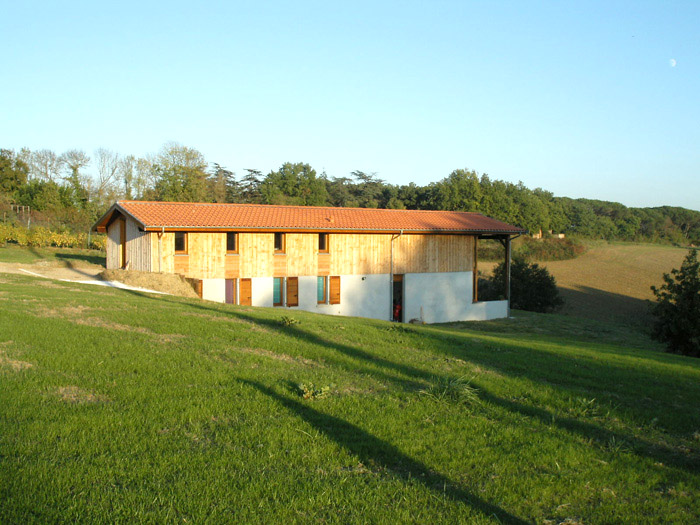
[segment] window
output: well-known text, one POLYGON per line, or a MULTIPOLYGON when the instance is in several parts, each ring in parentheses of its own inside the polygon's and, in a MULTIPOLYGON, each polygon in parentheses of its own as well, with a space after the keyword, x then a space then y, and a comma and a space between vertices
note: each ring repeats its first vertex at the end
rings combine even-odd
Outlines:
POLYGON ((298 298, 298 277, 288 277, 286 280, 286 305, 289 307, 294 307, 299 305, 298 298))
POLYGON ((330 276, 329 279, 329 304, 340 304, 340 276, 330 276))
POLYGON ((227 254, 238 253, 238 234, 235 232, 226 232, 226 250, 227 254))
POLYGON ((285 233, 274 233, 274 253, 285 253, 285 233))
POLYGON ((273 280, 273 306, 283 306, 282 287, 282 279, 284 278, 278 277, 274 277, 273 280))
POLYGON ((317 304, 326 304, 327 286, 327 281, 326 277, 320 276, 317 279, 317 304))
POLYGON ((175 232, 174 237, 174 246, 176 254, 187 254, 188 246, 187 232, 175 232))
POLYGON ((319 253, 328 253, 329 251, 328 240, 328 233, 319 233, 318 237, 319 245, 319 253))

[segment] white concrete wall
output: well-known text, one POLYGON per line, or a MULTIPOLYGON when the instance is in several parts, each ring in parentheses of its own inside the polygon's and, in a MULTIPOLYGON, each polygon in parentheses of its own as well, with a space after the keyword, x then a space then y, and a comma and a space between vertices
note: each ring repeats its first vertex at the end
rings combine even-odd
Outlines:
POLYGON ((225 279, 202 279, 202 298, 206 300, 225 303, 225 279))
POLYGON ((508 301, 502 300, 500 301, 493 301, 473 303, 470 307, 468 315, 464 320, 472 321, 489 320, 508 317, 508 301))
POLYGON ((314 311, 319 313, 370 318, 385 320, 390 320, 390 279, 388 274, 376 274, 372 275, 350 275, 340 276, 341 284, 340 304, 334 305, 315 305, 315 309, 308 311, 314 311))
MULTIPOLYGON (((486 320, 506 317, 508 313, 508 301, 496 301, 472 303, 472 272, 454 272, 450 273, 404 274, 404 318, 406 322, 414 318, 421 319, 421 307, 424 323, 434 323, 469 320, 486 320)), ((302 276, 298 277, 299 289, 299 306, 290 308, 316 313, 390 320, 391 287, 389 274, 367 275, 341 275, 341 303, 336 305, 317 304, 317 276, 302 276)), ((273 307, 273 277, 252 278, 252 306, 273 307)), ((204 279, 202 283, 203 299, 225 303, 225 279, 204 279)))
POLYGON ((256 278, 252 278, 251 282, 252 306, 273 307, 273 277, 260 277, 256 278))
POLYGON ((449 273, 436 273, 404 274, 404 320, 408 322, 412 319, 421 319, 422 309, 422 320, 427 323, 435 323, 468 320, 483 320, 494 319, 507 316, 507 301, 501 301, 473 303, 473 272, 451 272, 449 273))
POLYGON ((438 273, 404 274, 404 320, 408 322, 412 319, 421 319, 421 308, 422 310, 422 320, 427 323, 447 322, 467 319, 469 308, 472 304, 472 272, 453 272, 449 273, 438 273))

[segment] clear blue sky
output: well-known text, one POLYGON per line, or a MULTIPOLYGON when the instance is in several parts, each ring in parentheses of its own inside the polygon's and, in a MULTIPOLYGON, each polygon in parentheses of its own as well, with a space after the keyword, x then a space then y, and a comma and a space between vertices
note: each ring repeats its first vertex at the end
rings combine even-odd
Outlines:
POLYGON ((303 161, 332 176, 345 176, 355 169, 376 173, 387 182, 424 184, 444 178, 455 168, 469 168, 496 178, 551 190, 555 195, 619 201, 630 206, 678 205, 700 210, 700 2, 464 2, 147 2, 44 2, 0 0, 0 147, 63 150, 105 147, 124 154, 156 153, 167 140, 199 149, 210 162, 217 162, 242 175, 244 167, 269 171, 288 161, 303 161))

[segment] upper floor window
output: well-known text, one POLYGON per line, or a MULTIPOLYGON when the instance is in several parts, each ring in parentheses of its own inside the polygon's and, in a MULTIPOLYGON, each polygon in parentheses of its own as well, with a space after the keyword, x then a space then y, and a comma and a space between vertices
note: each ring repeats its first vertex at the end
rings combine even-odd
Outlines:
POLYGON ((285 253, 285 233, 274 233, 274 253, 285 253))
POLYGON ((187 254, 188 248, 188 240, 186 232, 175 232, 174 237, 174 246, 175 254, 187 254))
POLYGON ((238 253, 238 234, 235 232, 226 232, 226 252, 229 254, 234 253, 238 253))
POLYGON ((319 233, 318 235, 319 249, 319 253, 328 253, 329 251, 329 247, 328 242, 329 234, 327 233, 319 233))

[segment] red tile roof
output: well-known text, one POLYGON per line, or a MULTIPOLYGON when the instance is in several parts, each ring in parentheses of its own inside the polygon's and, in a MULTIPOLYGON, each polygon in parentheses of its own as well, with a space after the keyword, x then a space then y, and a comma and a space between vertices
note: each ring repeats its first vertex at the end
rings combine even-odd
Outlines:
POLYGON ((119 201, 93 227, 101 230, 107 225, 114 211, 121 211, 133 217, 145 230, 177 229, 272 230, 353 231, 381 231, 490 233, 514 234, 523 233, 525 230, 477 213, 448 211, 400 210, 381 209, 238 204, 188 203, 137 201, 119 201))

